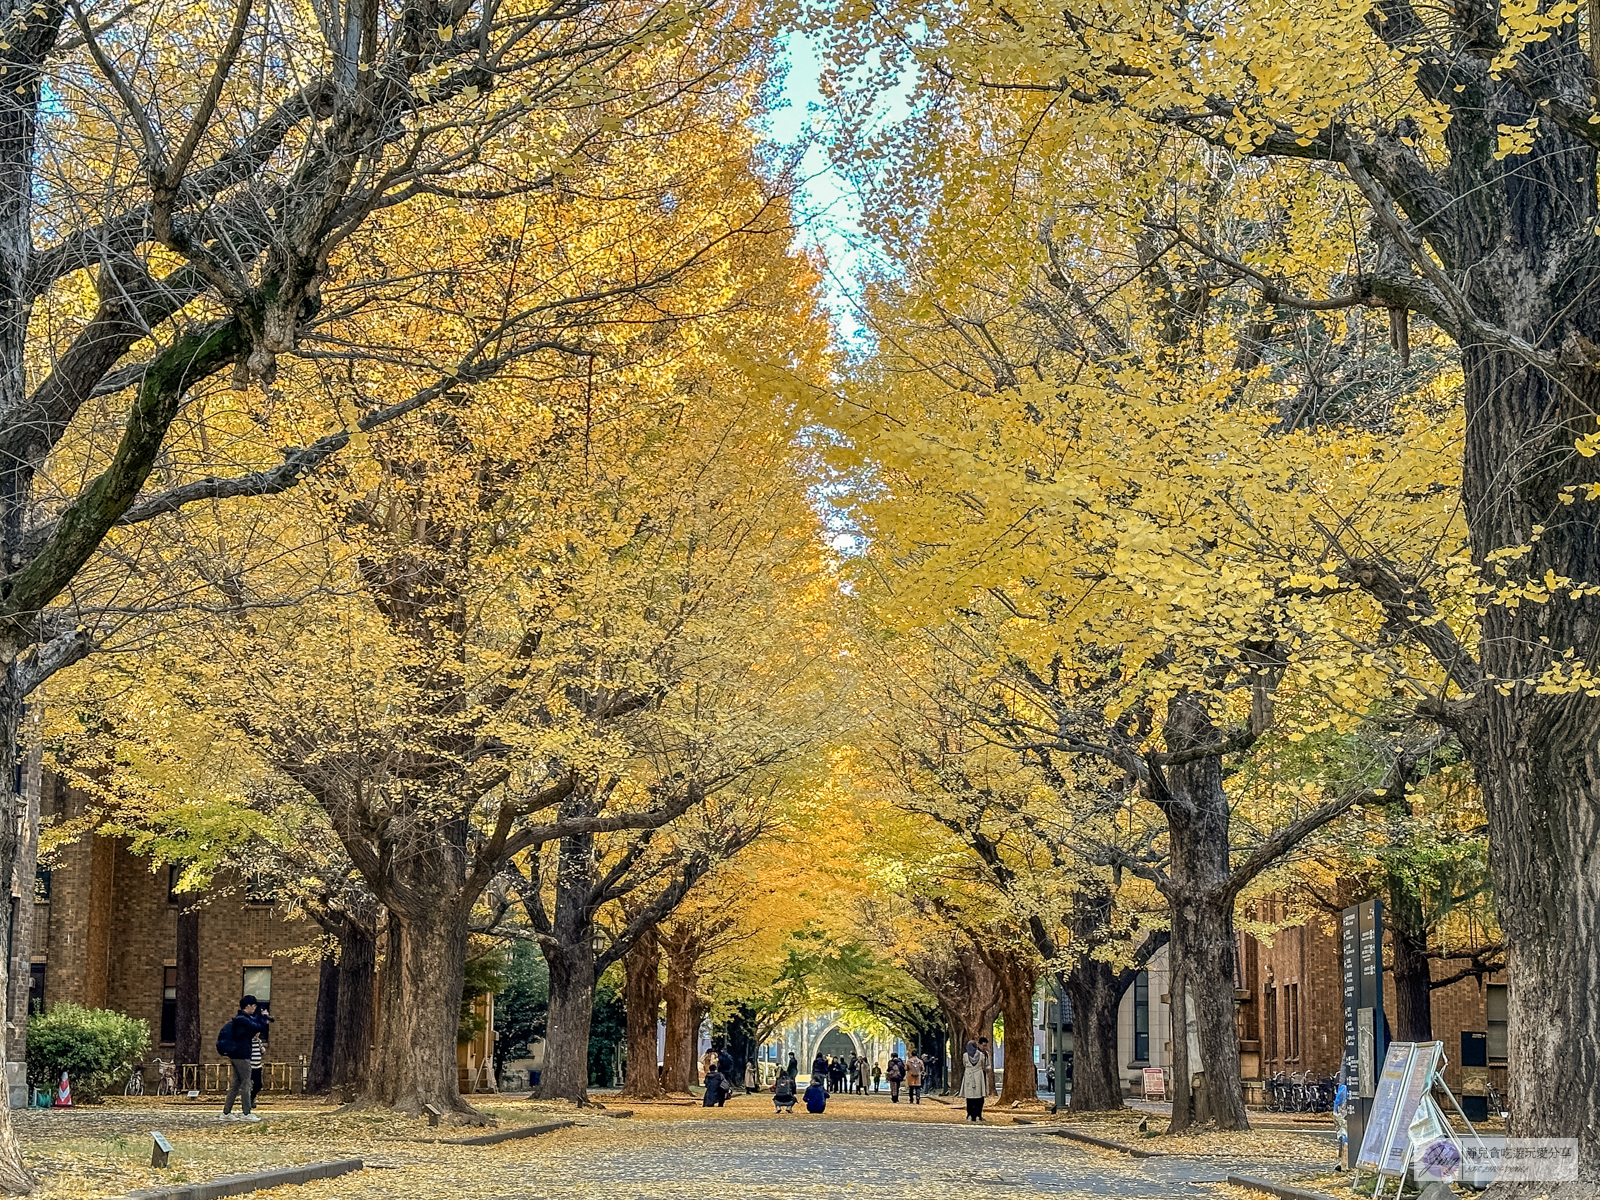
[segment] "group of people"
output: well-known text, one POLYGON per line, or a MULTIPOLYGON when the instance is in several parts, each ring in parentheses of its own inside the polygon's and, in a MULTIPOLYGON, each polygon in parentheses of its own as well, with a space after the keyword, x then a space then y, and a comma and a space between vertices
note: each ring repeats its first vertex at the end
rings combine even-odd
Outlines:
MULTIPOLYGON (((706 1107, 722 1107, 734 1091, 734 1063, 731 1055, 720 1041, 714 1041, 702 1058, 705 1092, 702 1105, 706 1107)), ((755 1062, 746 1063, 744 1074, 744 1087, 747 1092, 754 1091, 757 1085, 755 1062)))
POLYGON ((921 1054, 913 1052, 903 1061, 898 1054, 891 1055, 885 1071, 891 1102, 898 1103, 902 1084, 908 1089, 908 1103, 920 1104, 924 1079, 927 1069, 921 1054))
POLYGON ((859 1054, 852 1054, 848 1061, 841 1055, 826 1056, 819 1052, 813 1061, 812 1068, 813 1077, 826 1080, 827 1090, 831 1093, 865 1093, 876 1088, 874 1069, 868 1058, 859 1054))

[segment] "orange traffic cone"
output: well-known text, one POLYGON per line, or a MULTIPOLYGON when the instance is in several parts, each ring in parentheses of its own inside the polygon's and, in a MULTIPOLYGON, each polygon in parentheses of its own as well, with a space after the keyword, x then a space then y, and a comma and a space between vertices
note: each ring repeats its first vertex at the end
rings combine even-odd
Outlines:
POLYGON ((64 1071, 58 1088, 55 1107, 73 1107, 70 1081, 68 1073, 64 1071))

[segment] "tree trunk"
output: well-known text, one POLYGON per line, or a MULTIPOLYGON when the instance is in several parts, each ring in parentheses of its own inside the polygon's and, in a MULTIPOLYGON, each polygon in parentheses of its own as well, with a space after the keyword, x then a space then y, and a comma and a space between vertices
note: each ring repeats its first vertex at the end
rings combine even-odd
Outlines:
POLYGON ((460 1123, 483 1123, 483 1119, 460 1094, 456 1052, 467 944, 466 920, 455 911, 443 906, 415 919, 389 909, 384 969, 380 981, 381 1012, 377 1043, 363 1095, 366 1100, 410 1115, 422 1115, 426 1103, 438 1106, 450 1120, 460 1123))
POLYGON ((1088 959, 1079 962, 1064 978, 1063 987, 1072 1005, 1073 1041, 1072 1086, 1069 1106, 1074 1112, 1117 1111, 1124 1107, 1121 1078, 1118 1065, 1117 1032, 1118 1010, 1124 987, 1117 971, 1104 962, 1088 959))
POLYGON ((325 955, 319 963, 319 983, 313 1035, 313 1043, 306 1080, 306 1091, 311 1094, 324 1094, 331 1089, 333 1082, 334 1042, 336 1036, 339 981, 339 963, 333 955, 325 955))
POLYGON ((35 690, 27 715, 27 753, 22 767, 23 785, 19 839, 15 861, 15 890, 18 897, 10 950, 9 1014, 12 1030, 5 1057, 9 1062, 25 1062, 26 1056, 28 1007, 32 981, 32 947, 36 901, 40 797, 42 782, 42 742, 39 736, 39 722, 43 699, 42 691, 35 690))
POLYGON ((1038 1101, 1038 1091, 1034 1060, 1033 1011, 1033 984, 1037 977, 1030 961, 1025 974, 1030 986, 1005 987, 1003 991, 1004 1043, 1004 1064, 999 1103, 1003 1105, 1026 1101, 1038 1101))
MULTIPOLYGON (((179 906, 176 922, 176 948, 175 1053, 181 1082, 183 1066, 201 1063, 202 1035, 200 1024, 200 943, 199 934, 200 906, 194 893, 185 892, 177 894, 179 906)), ((236 1003, 239 997, 232 997, 231 1001, 236 1003)))
POLYGON ((1385 913, 1391 936, 1391 983, 1395 1004, 1397 1040, 1423 1042, 1434 1040, 1431 1021, 1431 965, 1428 956, 1428 934, 1421 897, 1407 878, 1391 872, 1387 878, 1387 900, 1385 913))
MULTIPOLYGON (((16 694, 7 676, 0 680, 0 879, 11 880, 15 867, 19 816, 26 800, 15 792, 19 763, 17 754, 22 730, 23 698, 16 694)), ((9 1096, 0 1096, 0 1188, 17 1194, 31 1191, 35 1181, 24 1165, 19 1142, 10 1115, 9 1096)), ((16 197, 0 198, 0 235, 17 232, 8 228, 4 209, 18 207, 16 197)), ((0 322, 8 326, 15 320, 25 321, 19 301, 6 304, 7 312, 0 315, 0 322), (9 308, 14 304, 19 311, 14 319, 9 308)), ((8 955, 0 955, 0 995, 10 994, 8 955)), ((0 376, 21 378, 22 360, 0 362, 0 376)), ((4 1090, 5 1038, 0 1038, 0 1090, 4 1090)), ((9 101, 0 101, 0 115, 15 110, 9 101)), ((25 240, 30 233, 24 224, 20 234, 25 240)), ((0 124, 0 137, 11 133, 0 124)), ((10 155, 0 153, 0 165, 10 155)), ((0 247, 0 257, 9 253, 0 247)), ((9 149, 0 142, 0 150, 9 149)), ((26 199, 20 205, 26 210, 26 199)))
POLYGON ((589 1035, 593 1011, 596 978, 594 956, 590 935, 581 940, 560 945, 542 944, 549 971, 549 1002, 546 1041, 539 1095, 542 1100, 563 1099, 581 1105, 587 1104, 589 1035))
MULTIPOLYGON (((675 929, 662 939, 667 965, 667 977, 665 987, 665 1019, 664 1088, 668 1093, 686 1094, 697 1081, 696 1058, 698 966, 698 945, 696 940, 675 929)), ((809 1070, 809 1064, 802 1064, 802 1070, 809 1070)))
POLYGON ((661 944, 655 930, 645 930, 624 957, 625 982, 624 999, 627 1030, 626 1080, 621 1096, 638 1100, 654 1099, 664 1094, 658 1067, 657 1034, 663 990, 660 974, 661 944))
POLYGON ((360 1096, 365 1089, 373 1051, 372 1030, 376 981, 377 931, 354 919, 346 918, 340 937, 337 1003, 333 1042, 330 1085, 348 1102, 360 1096))
MULTIPOLYGON (((1233 923, 1234 893, 1230 857, 1230 801, 1223 787, 1220 757, 1211 753, 1170 768, 1165 777, 1164 793, 1154 797, 1163 811, 1169 831, 1169 868, 1162 889, 1171 909, 1169 955, 1175 977, 1181 975, 1195 1028, 1200 1062, 1187 1064, 1175 1088, 1175 1097, 1186 1094, 1196 1073, 1203 1079, 1193 1099, 1193 1119, 1227 1130, 1248 1130, 1235 1019, 1236 951, 1233 923)), ((1201 697, 1185 691, 1170 699, 1163 733, 1170 752, 1217 744, 1219 733, 1201 697)), ((1171 1131, 1186 1129, 1190 1116, 1187 1105, 1174 1104, 1171 1131)), ((1183 1039, 1177 990, 1173 990, 1174 1050, 1183 1039)))

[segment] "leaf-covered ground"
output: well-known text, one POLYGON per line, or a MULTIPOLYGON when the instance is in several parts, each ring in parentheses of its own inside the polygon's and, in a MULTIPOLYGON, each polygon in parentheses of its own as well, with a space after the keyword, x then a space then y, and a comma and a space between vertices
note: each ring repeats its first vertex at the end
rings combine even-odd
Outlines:
POLYGON ((981 1129, 966 1125, 960 1107, 930 1099, 918 1106, 889 1104, 887 1097, 834 1096, 824 1115, 775 1115, 768 1096, 737 1097, 721 1110, 683 1104, 634 1104, 614 1100, 604 1112, 523 1100, 501 1100, 479 1106, 502 1126, 573 1118, 575 1128, 483 1148, 424 1142, 442 1132, 391 1114, 283 1104, 267 1107, 261 1124, 223 1123, 212 1107, 122 1104, 65 1113, 18 1114, 28 1160, 39 1174, 41 1200, 108 1200, 139 1188, 205 1179, 255 1168, 358 1156, 368 1169, 344 1178, 259 1194, 270 1200, 397 1200, 436 1196, 516 1200, 664 1200, 732 1196, 761 1200, 789 1200, 800 1190, 811 1200, 960 1194, 965 1200, 1118 1197, 1129 1200, 1220 1195, 1220 1180, 1231 1171, 1309 1179, 1331 1166, 1332 1145, 1328 1138, 1285 1130, 1140 1139, 1139 1114, 1066 1120, 1071 1128, 1158 1151, 1162 1157, 1138 1160, 1053 1137, 1037 1111, 1020 1113, 1030 1124, 1017 1123, 1002 1109, 981 1129), (149 1168, 150 1129, 161 1129, 174 1145, 171 1169, 149 1168))

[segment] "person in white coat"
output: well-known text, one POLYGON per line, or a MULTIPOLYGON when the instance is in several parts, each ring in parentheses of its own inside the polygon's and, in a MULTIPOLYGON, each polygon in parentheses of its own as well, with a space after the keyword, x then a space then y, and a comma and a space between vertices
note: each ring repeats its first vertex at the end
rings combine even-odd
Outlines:
POLYGON ((959 1093, 966 1101, 967 1120, 974 1123, 981 1122, 984 1102, 988 1092, 988 1061, 975 1041, 967 1041, 962 1059, 963 1073, 959 1093))

